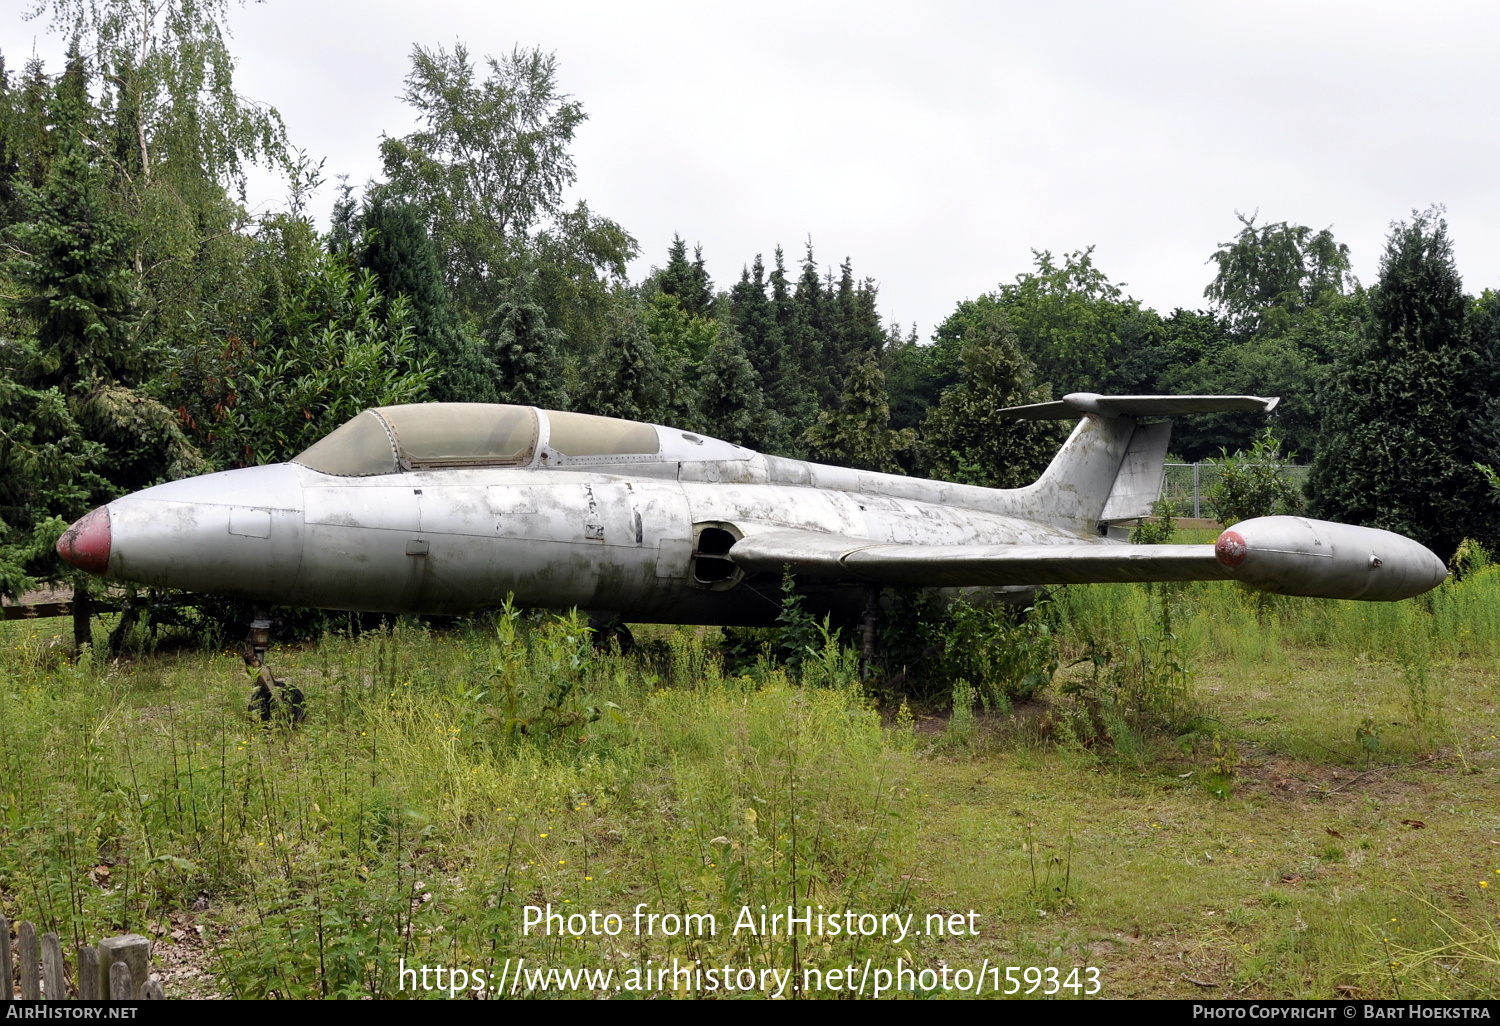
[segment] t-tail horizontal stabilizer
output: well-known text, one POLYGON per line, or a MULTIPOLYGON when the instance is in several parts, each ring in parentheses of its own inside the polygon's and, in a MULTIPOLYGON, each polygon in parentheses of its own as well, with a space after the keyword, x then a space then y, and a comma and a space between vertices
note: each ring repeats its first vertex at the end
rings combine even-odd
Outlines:
POLYGON ((1001 409, 998 414, 1020 420, 1072 419, 1081 414, 1093 414, 1108 418, 1123 417, 1139 418, 1201 413, 1240 412, 1272 412, 1280 398, 1272 397, 1203 395, 1199 396, 1162 396, 1156 395, 1110 396, 1081 392, 1069 394, 1056 401, 1001 409))
POLYGON ((1092 393, 1072 393, 1057 401, 1002 409, 996 417, 1020 420, 1068 419, 1083 416, 1077 427, 1038 481, 1017 492, 1028 514, 1075 530, 1092 531, 1101 523, 1148 516, 1161 490, 1170 435, 1170 423, 1141 423, 1140 419, 1185 414, 1235 412, 1270 412, 1280 399, 1249 396, 1105 396, 1092 393))

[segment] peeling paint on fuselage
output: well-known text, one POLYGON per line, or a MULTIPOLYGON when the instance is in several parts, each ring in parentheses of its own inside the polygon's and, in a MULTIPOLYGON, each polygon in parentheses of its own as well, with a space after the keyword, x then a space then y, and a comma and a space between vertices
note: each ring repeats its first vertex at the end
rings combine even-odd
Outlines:
MULTIPOLYGON (((778 611, 780 582, 759 574, 723 591, 696 582, 690 564, 695 524, 730 524, 742 536, 788 528, 882 542, 953 545, 973 543, 1034 545, 1100 543, 1087 517, 1066 504, 1068 481, 1004 491, 819 465, 743 451, 745 458, 590 466, 576 458, 561 466, 458 468, 342 478, 291 464, 252 468, 158 486, 110 504, 115 541, 109 576, 272 603, 340 609, 455 614, 498 605, 510 598, 522 606, 586 609, 639 621, 721 624, 772 623, 778 611), (234 523, 253 523, 264 537, 230 533, 234 523)), ((863 585, 802 581, 811 611, 855 618, 866 600, 863 585)), ((1129 438, 1115 439, 1107 424, 1084 440, 1086 421, 1069 441, 1098 475, 1112 475, 1129 438)))

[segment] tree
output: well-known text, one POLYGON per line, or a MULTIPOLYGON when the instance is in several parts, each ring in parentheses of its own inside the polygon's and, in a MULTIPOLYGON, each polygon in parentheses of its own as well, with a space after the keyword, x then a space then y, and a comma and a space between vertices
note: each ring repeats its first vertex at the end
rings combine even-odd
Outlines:
POLYGON ((409 302, 403 295, 387 302, 371 269, 354 270, 347 258, 314 248, 306 257, 298 257, 312 226, 296 219, 264 237, 265 259, 283 265, 300 261, 294 289, 274 297, 259 320, 242 335, 231 335, 211 350, 206 346, 193 349, 180 373, 186 388, 195 388, 191 408, 184 407, 185 419, 217 467, 229 468, 285 461, 369 407, 422 401, 434 374, 416 354, 409 302))
POLYGON ((659 355, 652 344, 639 311, 622 303, 612 313, 608 331, 581 404, 585 411, 599 415, 657 423, 665 421, 670 397, 670 389, 659 355))
POLYGON ((791 297, 790 329, 786 335, 790 350, 798 355, 798 367, 805 382, 813 388, 818 403, 825 408, 833 406, 841 394, 843 377, 836 367, 829 298, 825 293, 814 254, 812 243, 809 238, 801 265, 801 270, 791 297))
POLYGON ((474 318, 485 318, 500 301, 500 283, 524 271, 537 272, 549 319, 557 327, 567 318, 569 299, 588 299, 602 327, 600 277, 623 277, 625 265, 637 252, 635 241, 614 222, 593 215, 584 203, 565 211, 562 195, 577 177, 568 145, 585 116, 581 105, 557 91, 555 56, 518 48, 502 59, 486 58, 489 75, 480 83, 466 48, 459 43, 453 50, 414 48, 405 98, 416 110, 425 128, 399 139, 386 137, 380 146, 384 169, 392 189, 417 203, 425 215, 444 278, 461 311, 474 318))
MULTIPOLYGON (((1331 368, 1289 336, 1271 338, 1257 338, 1186 365, 1170 366, 1160 375, 1161 392, 1169 394, 1248 394, 1279 397, 1281 401, 1272 415, 1278 432, 1289 447, 1310 456, 1316 453, 1322 427, 1318 398, 1331 368)), ((1266 426, 1264 413, 1205 413, 1184 420, 1173 428, 1173 451, 1189 461, 1210 459, 1220 452, 1249 449, 1266 426)))
POLYGON ((1305 226, 1281 222, 1255 227, 1256 215, 1236 214, 1243 227, 1234 242, 1221 244, 1209 260, 1217 266, 1216 277, 1204 291, 1240 338, 1287 332, 1304 312, 1342 297, 1352 280, 1348 247, 1335 241, 1330 227, 1317 232, 1305 226))
POLYGON ((1003 311, 1021 349, 1035 367, 1039 378, 1061 394, 1077 391, 1111 391, 1120 376, 1120 368, 1127 356, 1142 347, 1156 345, 1154 336, 1159 330, 1159 318, 1150 310, 1142 310, 1137 301, 1124 296, 1121 285, 1113 283, 1092 263, 1092 248, 1065 255, 1060 267, 1048 251, 1034 251, 1036 271, 1019 275, 1014 283, 1004 285, 990 298, 1003 311))
POLYGON ((591 359, 607 328, 611 312, 625 288, 628 262, 640 252, 634 238, 614 221, 594 214, 582 199, 572 209, 560 213, 553 223, 535 235, 524 261, 512 274, 526 272, 537 275, 536 298, 547 314, 549 324, 561 331, 579 360, 591 359))
POLYGON ((1047 387, 1036 382, 1032 366, 1022 352, 1004 314, 997 306, 961 304, 957 316, 965 321, 960 382, 946 390, 925 424, 922 448, 931 471, 941 478, 989 487, 1012 488, 1031 483, 1048 464, 1056 447, 1055 431, 1047 422, 1014 422, 999 415, 998 411, 1007 407, 1045 401, 1051 397, 1047 387))
POLYGON ((121 170, 125 178, 150 183, 165 163, 192 170, 210 181, 235 180, 243 196, 245 160, 278 162, 285 157, 285 128, 274 108, 245 101, 233 88, 234 61, 226 46, 228 0, 51 0, 38 0, 28 17, 39 17, 51 6, 53 28, 72 40, 106 74, 120 147, 121 170))
POLYGON ((765 399, 755 372, 737 339, 732 334, 721 338, 713 347, 698 369, 696 428, 707 434, 758 449, 764 448, 766 438, 776 432, 779 415, 766 408, 765 399))
MULTIPOLYGON (((245 270, 254 246, 242 203, 249 164, 281 168, 294 178, 294 190, 304 194, 317 181, 317 170, 306 159, 289 156, 282 122, 274 108, 243 98, 235 88, 235 61, 228 48, 231 0, 34 0, 29 17, 50 13, 49 26, 72 42, 79 64, 89 70, 99 112, 82 139, 121 217, 133 227, 130 243, 135 285, 136 337, 143 350, 169 352, 193 345, 203 334, 231 334, 255 302, 245 270)), ((34 156, 27 161, 45 167, 58 147, 58 133, 48 130, 47 146, 35 135, 29 110, 20 122, 34 156)))
POLYGON ((909 429, 900 432, 889 430, 889 412, 884 377, 877 354, 870 353, 857 363, 845 381, 845 388, 838 412, 823 411, 805 436, 810 458, 823 462, 860 469, 892 473, 903 472, 897 456, 911 449, 915 441, 915 432, 909 429))
POLYGON ((9 339, 0 343, 0 593, 12 598, 36 586, 38 579, 57 576, 53 547, 67 524, 66 514, 88 509, 92 497, 108 490, 108 484, 97 471, 105 456, 102 444, 89 441, 74 417, 66 397, 58 387, 40 390, 23 383, 38 363, 33 342, 9 339))
POLYGON ((1370 297, 1371 327, 1369 337, 1338 361, 1330 384, 1324 422, 1329 438, 1318 453, 1309 486, 1313 516, 1388 529, 1415 538, 1445 558, 1468 536, 1490 544, 1497 538, 1497 502, 1475 464, 1488 458, 1472 425, 1474 416, 1492 406, 1478 356, 1470 344, 1465 298, 1442 211, 1436 207, 1393 226, 1381 263, 1379 282, 1370 297))
POLYGON ((905 339, 892 337, 885 350, 893 428, 921 427, 940 402, 945 391, 960 382, 962 374, 962 351, 966 340, 974 330, 981 330, 986 318, 997 316, 998 306, 993 295, 984 295, 976 300, 964 300, 934 331, 930 344, 920 344, 914 324, 905 339))
MULTIPOLYGON (((668 394, 665 411, 667 422, 675 424, 695 424, 697 420, 694 382, 704 370, 704 364, 725 333, 732 333, 732 329, 711 318, 687 313, 676 296, 665 292, 657 292, 644 304, 643 315, 648 336, 661 361, 668 394)), ((741 348, 738 356, 745 357, 741 348)))
POLYGON ((409 303, 416 354, 439 372, 430 389, 433 400, 455 402, 497 402, 496 380, 499 374, 493 361, 463 329, 449 299, 422 219, 415 205, 377 188, 366 196, 363 209, 352 230, 358 232, 363 242, 357 255, 356 266, 374 272, 387 305, 398 296, 405 296, 409 303))
POLYGON ((695 247, 693 261, 688 262, 685 243, 680 236, 675 235, 669 250, 668 265, 657 274, 657 285, 662 293, 676 298, 681 308, 689 315, 700 317, 711 317, 714 300, 713 284, 707 272, 701 246, 695 247))
MULTIPOLYGON (((1485 464, 1492 469, 1500 464, 1500 294, 1487 288, 1471 305, 1469 320, 1471 335, 1477 358, 1479 379, 1489 400, 1482 411, 1475 411, 1471 424, 1477 438, 1479 448, 1486 453, 1485 464)), ((1500 478, 1488 478, 1494 488, 1500 493, 1500 478)))
POLYGON ((1289 480, 1285 469, 1294 464, 1296 453, 1285 453, 1273 430, 1269 426, 1247 451, 1228 452, 1221 450, 1218 478, 1209 490, 1207 502, 1213 517, 1226 527, 1247 519, 1276 515, 1295 515, 1302 511, 1304 500, 1300 488, 1289 480))
POLYGON ((870 277, 856 283, 853 274, 851 260, 847 258, 841 265, 837 287, 828 291, 834 313, 831 335, 832 346, 824 345, 824 356, 833 360, 838 380, 842 380, 867 354, 880 352, 886 339, 876 307, 878 288, 870 277))
MULTIPOLYGON (((820 398, 830 379, 830 369, 820 358, 827 352, 806 313, 811 305, 822 309, 822 286, 814 272, 812 278, 818 296, 809 301, 793 295, 786 276, 781 247, 775 250, 775 264, 768 281, 762 256, 758 254, 729 294, 729 316, 764 392, 767 408, 778 416, 769 419, 759 437, 767 449, 781 455, 801 457, 805 434, 817 416, 820 398)), ((838 396, 836 391, 826 405, 832 407, 838 396)))
POLYGON ((561 409, 567 405, 567 392, 564 384, 561 348, 562 333, 548 325, 545 312, 533 297, 535 277, 524 274, 502 283, 503 297, 485 329, 492 359, 499 376, 499 393, 507 402, 561 409))
MULTIPOLYGON (((11 515, 10 531, 30 540, 21 560, 30 572, 52 579, 67 577, 74 582, 75 642, 89 642, 89 586, 86 576, 67 572, 39 545, 59 515, 70 520, 124 492, 199 469, 202 462, 178 426, 176 415, 139 386, 153 370, 135 331, 136 284, 131 259, 133 228, 114 206, 86 141, 95 113, 88 100, 85 70, 75 51, 54 97, 57 151, 41 188, 17 184, 22 220, 10 227, 6 272, 19 294, 10 302, 21 324, 30 328, 35 341, 10 348, 6 411, 0 412, 0 431, 8 437, 6 461, 21 468, 48 457, 58 460, 32 486, 8 487, 11 515), (21 423, 4 421, 29 408, 21 423)), ((14 585, 23 577, 13 571, 6 575, 14 585)))

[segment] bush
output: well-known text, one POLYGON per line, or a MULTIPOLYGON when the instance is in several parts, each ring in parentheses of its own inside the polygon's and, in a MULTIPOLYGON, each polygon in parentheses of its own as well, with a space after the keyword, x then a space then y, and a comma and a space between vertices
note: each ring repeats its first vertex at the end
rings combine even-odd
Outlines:
POLYGON ((1289 480, 1285 471, 1294 461, 1295 453, 1282 454, 1280 442, 1268 427, 1248 452, 1240 451, 1231 455, 1221 448, 1220 477, 1208 493, 1207 503, 1215 518, 1226 527, 1243 520, 1270 515, 1292 515, 1302 512, 1303 500, 1300 489, 1289 480))

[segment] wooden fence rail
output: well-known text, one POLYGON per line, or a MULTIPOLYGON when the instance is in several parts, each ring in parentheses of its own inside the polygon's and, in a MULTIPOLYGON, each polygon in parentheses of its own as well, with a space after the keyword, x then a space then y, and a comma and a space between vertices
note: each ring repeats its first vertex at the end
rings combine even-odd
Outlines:
POLYGON ((20 1000, 149 1000, 166 998, 160 983, 149 978, 150 941, 145 937, 131 934, 105 939, 98 947, 80 946, 76 953, 76 993, 70 987, 59 936, 51 932, 38 936, 34 925, 26 920, 18 923, 13 966, 9 920, 0 914, 0 979, 3 983, 0 1001, 13 1000, 18 982, 20 1000))

